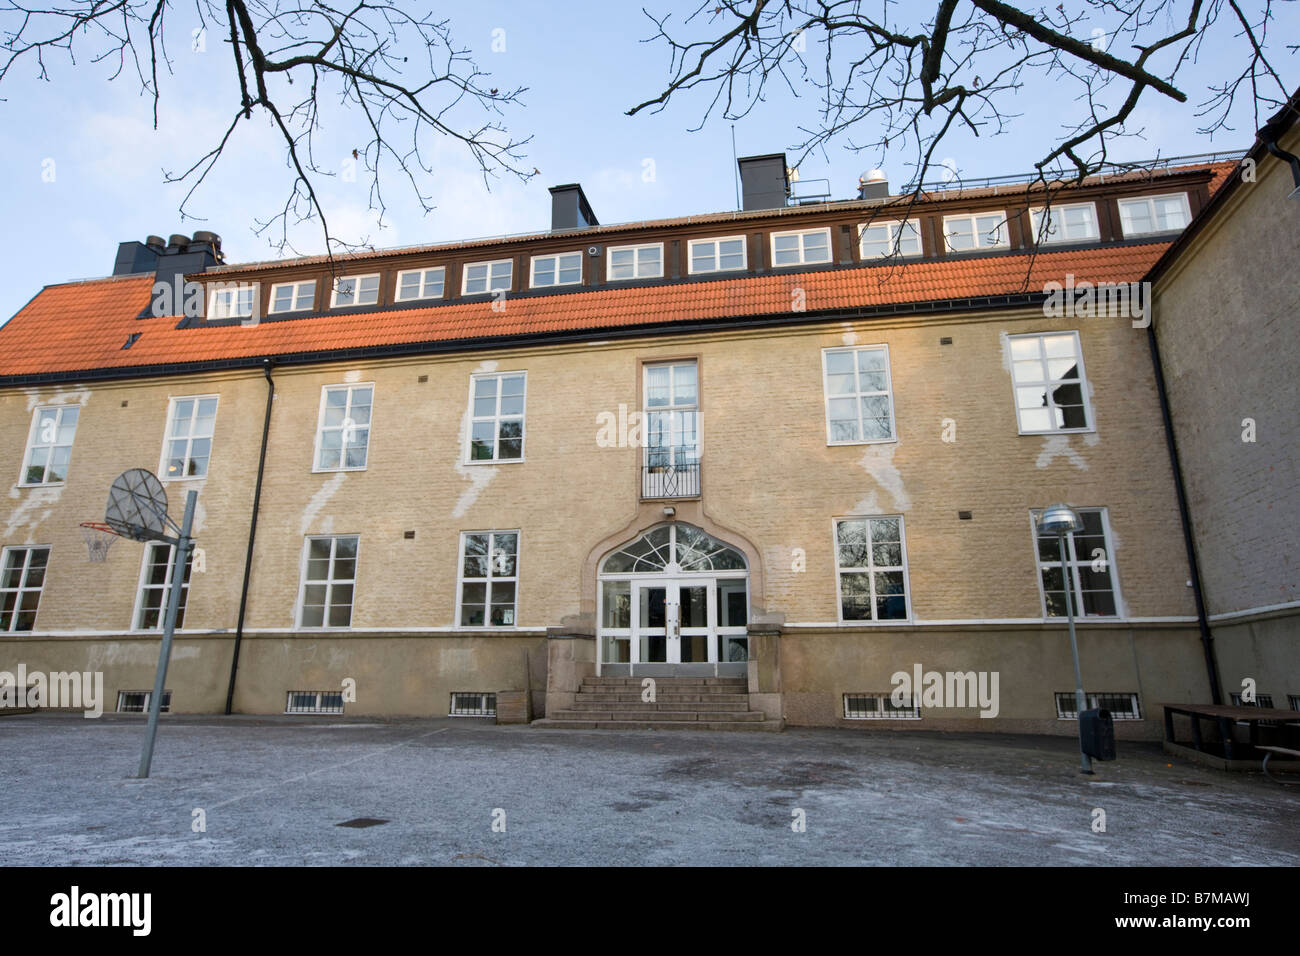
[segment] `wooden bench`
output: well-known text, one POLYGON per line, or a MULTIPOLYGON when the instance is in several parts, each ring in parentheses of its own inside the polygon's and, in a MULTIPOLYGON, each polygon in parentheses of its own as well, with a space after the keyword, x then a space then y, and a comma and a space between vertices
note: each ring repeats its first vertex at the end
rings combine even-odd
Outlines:
POLYGON ((1256 745, 1259 750, 1266 751, 1263 759, 1262 768, 1265 774, 1280 784, 1287 786, 1300 785, 1300 781, 1286 781, 1268 772, 1268 765, 1270 758, 1277 754, 1300 758, 1300 750, 1277 746, 1265 745, 1256 745))
POLYGON ((1234 739, 1234 727, 1241 722, 1248 726, 1248 749, 1263 749, 1259 743, 1259 727, 1261 723, 1266 724, 1290 725, 1300 722, 1300 712, 1273 708, 1262 708, 1257 706, 1225 705, 1163 704, 1166 743, 1175 744, 1173 716, 1177 714, 1191 718, 1192 744, 1196 752, 1205 750, 1200 724, 1203 719, 1217 723, 1224 750, 1224 757, 1230 761, 1237 759, 1242 744, 1234 739))

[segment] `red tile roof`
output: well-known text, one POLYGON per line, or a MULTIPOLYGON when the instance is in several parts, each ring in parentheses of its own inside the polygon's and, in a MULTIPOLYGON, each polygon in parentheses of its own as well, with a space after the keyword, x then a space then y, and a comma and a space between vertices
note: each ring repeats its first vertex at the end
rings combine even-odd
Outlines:
POLYGON ((112 278, 47 287, 0 330, 0 382, 10 376, 134 369, 143 375, 156 366, 303 354, 348 349, 582 331, 598 332, 648 324, 791 314, 796 289, 804 289, 807 312, 958 300, 1041 291, 1043 284, 1073 274, 1079 282, 1138 282, 1170 243, 1166 242, 1017 255, 973 256, 932 261, 637 287, 611 287, 565 294, 506 299, 504 312, 494 312, 489 301, 345 314, 327 314, 248 326, 176 328, 178 317, 135 318, 149 305, 153 277, 112 278), (128 350, 122 347, 132 333, 142 333, 128 350))

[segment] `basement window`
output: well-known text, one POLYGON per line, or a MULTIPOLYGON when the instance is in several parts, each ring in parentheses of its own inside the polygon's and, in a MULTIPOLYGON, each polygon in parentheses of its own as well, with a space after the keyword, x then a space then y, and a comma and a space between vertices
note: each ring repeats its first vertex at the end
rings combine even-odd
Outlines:
POLYGON ((920 707, 914 696, 904 695, 902 705, 895 705, 891 693, 873 694, 858 693, 854 694, 847 693, 843 695, 844 719, 853 720, 888 719, 921 719, 920 707))
POLYGON ((380 277, 379 273, 361 276, 336 278, 333 288, 331 303, 331 308, 377 304, 379 295, 380 277))
MULTIPOLYGON (((1099 692, 1084 694, 1088 709, 1103 709, 1110 712, 1114 720, 1142 720, 1139 694, 1130 692, 1099 692)), ((1055 692, 1055 702, 1058 719, 1078 719, 1076 692, 1055 692)))
POLYGON ((344 714, 343 692, 339 691, 290 691, 287 695, 285 714, 344 714))
POLYGON ((270 313, 279 313, 295 311, 305 311, 311 309, 314 303, 315 280, 304 281, 305 282, 277 284, 272 286, 270 313))
POLYGON ((513 260, 505 259, 496 261, 467 264, 464 269, 462 285, 462 295, 471 295, 510 290, 512 284, 513 260))
MULTIPOLYGON (((151 703, 152 691, 119 691, 117 706, 117 713, 148 713, 151 703)), ((161 713, 170 712, 170 706, 172 698, 172 690, 165 690, 160 708, 161 713)))
MULTIPOLYGON (((1267 709, 1274 708, 1273 699, 1271 694, 1257 694, 1254 700, 1249 702, 1243 701, 1241 693, 1232 693, 1231 696, 1233 706, 1254 706, 1267 709)), ((1292 697, 1293 703, 1296 698, 1292 697)))
POLYGON ((422 299, 440 299, 444 296, 445 268, 440 266, 428 269, 399 271, 396 278, 396 301, 410 301, 422 299))
POLYGON ((496 693, 458 692, 452 692, 450 699, 449 716, 496 717, 497 697, 496 693))
POLYGON ((771 238, 772 261, 773 267, 826 263, 831 263, 830 228, 814 230, 772 233, 771 238))

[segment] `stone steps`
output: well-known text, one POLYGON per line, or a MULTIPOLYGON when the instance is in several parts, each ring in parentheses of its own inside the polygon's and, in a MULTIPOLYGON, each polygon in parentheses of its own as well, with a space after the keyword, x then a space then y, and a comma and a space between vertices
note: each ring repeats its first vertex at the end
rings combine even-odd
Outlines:
POLYGON ((783 729, 784 721, 768 719, 762 712, 749 710, 748 679, 733 677, 655 677, 655 701, 642 700, 644 677, 586 677, 569 707, 552 711, 531 725, 542 729, 605 730, 710 730, 715 732, 736 730, 777 732, 783 729))
POLYGON ((664 711, 725 712, 745 712, 749 710, 748 701, 688 701, 659 699, 653 702, 644 702, 639 699, 609 700, 589 700, 586 695, 580 695, 574 702, 571 709, 580 710, 613 710, 639 712, 644 711, 664 711))
POLYGON ((591 730, 695 730, 719 732, 739 731, 781 732, 784 728, 784 722, 779 720, 735 721, 686 720, 680 721, 655 719, 630 721, 620 720, 555 719, 546 718, 533 721, 532 727, 544 729, 591 730))

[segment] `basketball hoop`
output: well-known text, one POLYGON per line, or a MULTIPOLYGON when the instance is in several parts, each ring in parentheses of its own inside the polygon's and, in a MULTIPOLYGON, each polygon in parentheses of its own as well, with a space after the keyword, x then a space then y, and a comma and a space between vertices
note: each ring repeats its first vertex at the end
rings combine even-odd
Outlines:
POLYGON ((108 551, 120 536, 117 532, 107 525, 99 522, 84 522, 79 525, 88 548, 88 561, 99 563, 105 561, 108 551))

